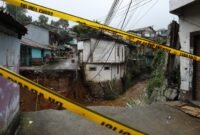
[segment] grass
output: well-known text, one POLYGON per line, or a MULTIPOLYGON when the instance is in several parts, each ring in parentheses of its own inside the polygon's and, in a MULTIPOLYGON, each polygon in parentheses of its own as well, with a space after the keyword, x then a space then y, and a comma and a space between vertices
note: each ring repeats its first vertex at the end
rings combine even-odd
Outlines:
POLYGON ((147 95, 148 99, 150 99, 153 92, 155 88, 159 88, 162 87, 163 83, 165 79, 165 72, 164 68, 165 64, 165 53, 162 51, 158 51, 152 63, 152 69, 154 69, 151 75, 151 78, 148 83, 147 88, 147 95))

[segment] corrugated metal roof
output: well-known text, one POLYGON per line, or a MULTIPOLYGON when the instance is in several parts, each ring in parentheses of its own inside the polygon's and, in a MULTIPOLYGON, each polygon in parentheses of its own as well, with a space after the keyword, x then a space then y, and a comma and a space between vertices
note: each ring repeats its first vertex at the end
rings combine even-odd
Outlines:
POLYGON ((16 20, 9 14, 1 10, 0 11, 0 25, 2 25, 6 27, 6 28, 11 30, 17 33, 19 38, 20 38, 27 33, 27 29, 21 24, 16 20))
POLYGON ((50 47, 50 45, 46 45, 42 44, 36 42, 26 38, 22 38, 21 43, 23 45, 35 48, 39 48, 48 50, 52 50, 50 47))

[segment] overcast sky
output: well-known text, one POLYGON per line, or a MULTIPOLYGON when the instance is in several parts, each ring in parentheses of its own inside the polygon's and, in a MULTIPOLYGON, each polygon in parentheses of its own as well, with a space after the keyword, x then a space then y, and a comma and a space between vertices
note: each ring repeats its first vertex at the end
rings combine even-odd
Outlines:
MULTIPOLYGON (((133 0, 133 5, 131 9, 129 15, 132 17, 126 19, 129 20, 129 23, 126 23, 126 30, 131 29, 153 25, 156 29, 161 28, 167 28, 167 26, 173 19, 177 19, 177 17, 170 14, 169 11, 169 0, 133 0), (135 4, 141 1, 140 6, 135 4)), ((57 10, 72 14, 78 16, 92 20, 96 20, 101 21, 104 19, 110 8, 114 0, 27 0, 35 3, 40 4, 47 7, 53 8, 57 10)), ((131 0, 121 0, 123 1, 116 15, 111 24, 112 26, 120 28, 120 22, 122 22, 126 8, 121 9, 121 8, 126 6, 131 0)), ((32 12, 29 14, 33 15, 33 19, 36 19, 38 15, 32 12)))

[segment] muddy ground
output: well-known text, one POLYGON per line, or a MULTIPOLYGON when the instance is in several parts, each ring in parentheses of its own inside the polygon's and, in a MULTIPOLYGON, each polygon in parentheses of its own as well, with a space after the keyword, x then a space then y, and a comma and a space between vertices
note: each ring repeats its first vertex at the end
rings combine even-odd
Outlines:
POLYGON ((128 89, 125 93, 117 98, 117 99, 109 101, 94 101, 90 103, 89 103, 85 105, 94 106, 127 106, 127 103, 135 102, 135 104, 136 104, 142 100, 144 96, 146 87, 147 87, 147 82, 149 81, 145 80, 142 80, 144 81, 139 81, 134 85, 128 89))

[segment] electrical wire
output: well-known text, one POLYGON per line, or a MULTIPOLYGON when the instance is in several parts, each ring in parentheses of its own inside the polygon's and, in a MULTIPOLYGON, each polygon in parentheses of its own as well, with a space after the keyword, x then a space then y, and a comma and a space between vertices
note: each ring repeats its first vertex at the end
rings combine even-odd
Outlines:
POLYGON ((153 7, 157 4, 159 0, 156 0, 150 8, 139 18, 133 26, 133 27, 139 23, 148 13, 152 8, 153 10, 153 7))
POLYGON ((130 2, 126 13, 122 24, 121 29, 123 29, 125 22, 127 18, 127 16, 128 14, 133 1, 133 0, 130 1, 130 2))
MULTIPOLYGON (((130 23, 131 25, 131 21, 136 19, 137 17, 138 16, 134 17, 134 16, 138 10, 138 8, 136 9, 135 10, 130 13, 132 14, 129 14, 128 18, 123 29, 124 31, 128 26, 130 23)), ((142 9, 141 7, 139 11, 143 10, 142 9)), ((138 15, 140 12, 137 14, 138 15)), ((133 4, 134 4, 134 3, 133 2, 133 4)))
MULTIPOLYGON (((144 0, 144 2, 140 5, 134 4, 130 9, 129 13, 130 13, 141 7, 145 6, 147 4, 153 0, 146 0, 148 1, 144 0)), ((120 17, 120 16, 124 15, 124 10, 121 14, 120 12, 116 17, 120 17)))
MULTIPOLYGON (((129 4, 126 5, 118 9, 116 12, 117 14, 119 12, 126 11, 126 9, 124 10, 123 9, 127 7, 128 7, 129 4)), ((99 17, 98 16, 97 20, 101 20, 103 18, 107 17, 107 15, 99 17)), ((140 3, 139 1, 138 4, 140 3)), ((143 1, 145 0, 141 0, 143 1)), ((122 2, 122 1, 121 0, 121 2, 122 2)))
MULTIPOLYGON (((141 7, 145 6, 147 4, 153 0, 149 0, 147 1, 141 5, 134 8, 129 11, 129 13, 133 13, 134 12, 132 11, 137 12, 135 11, 141 7)), ((124 16, 125 13, 124 13, 121 15, 119 15, 114 18, 117 18, 123 15, 124 16)), ((117 27, 117 28, 120 27, 120 26, 122 22, 120 22, 117 27)), ((135 21, 137 17, 138 19, 138 16, 136 16, 135 21)), ((141 10, 140 8, 139 12, 141 10)), ((133 4, 133 6, 134 6, 134 5, 133 4)), ((129 18, 129 20, 130 20, 130 19, 129 18)))
POLYGON ((116 10, 118 3, 119 5, 120 0, 115 0, 112 5, 108 14, 104 22, 104 24, 108 25, 110 22, 110 21, 112 18, 114 14, 115 9, 116 10))
MULTIPOLYGON (((105 23, 109 24, 113 16, 115 11, 116 11, 116 9, 119 4, 120 0, 114 0, 114 1, 109 12, 105 21, 105 23)), ((95 40, 97 41, 95 42, 93 50, 91 51, 87 59, 87 63, 91 57, 93 53, 97 47, 100 41, 100 39, 97 39, 99 40, 95 40)))
MULTIPOLYGON (((140 4, 141 6, 146 5, 141 3, 145 3, 145 1, 146 1, 147 4, 149 1, 152 1, 152 0, 143 0, 136 3, 130 7, 130 10, 132 10, 133 9, 134 10, 135 7, 137 7, 137 6, 140 7, 140 4), (142 5, 141 4, 142 4, 142 5)), ((127 5, 121 8, 118 11, 116 11, 116 15, 120 16, 120 15, 124 15, 124 12, 126 12, 127 11, 127 9, 124 9, 125 8, 129 6, 129 4, 127 4, 127 5), (123 8, 124 10, 122 10, 123 8)), ((101 20, 101 18, 104 18, 105 16, 104 16, 97 18, 96 20, 101 20)), ((116 17, 116 16, 115 16, 116 17)))

